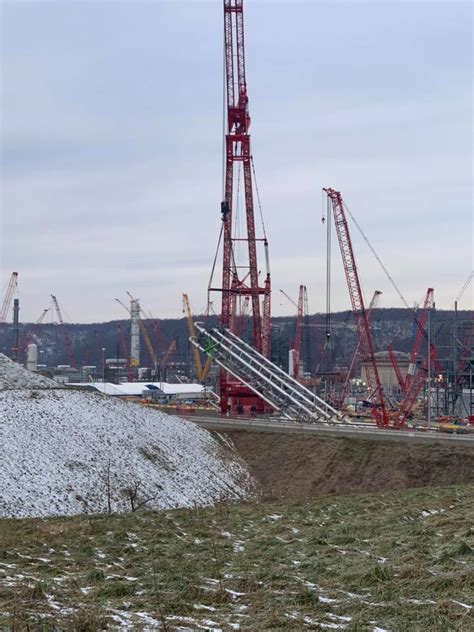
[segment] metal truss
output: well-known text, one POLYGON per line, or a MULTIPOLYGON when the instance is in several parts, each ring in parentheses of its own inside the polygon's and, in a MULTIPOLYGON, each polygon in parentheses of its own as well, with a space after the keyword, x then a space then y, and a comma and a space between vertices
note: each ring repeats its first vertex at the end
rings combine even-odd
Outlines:
POLYGON ((196 323, 197 336, 190 338, 191 343, 215 361, 218 365, 251 390, 284 417, 288 419, 341 422, 342 418, 341 413, 332 407, 257 351, 228 329, 218 327, 206 330, 202 323, 196 323))

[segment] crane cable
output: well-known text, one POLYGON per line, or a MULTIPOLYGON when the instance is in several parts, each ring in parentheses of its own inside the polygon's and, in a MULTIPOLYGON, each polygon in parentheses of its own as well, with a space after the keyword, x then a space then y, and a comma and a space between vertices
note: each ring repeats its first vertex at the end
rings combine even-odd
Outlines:
POLYGON ((223 202, 225 199, 225 192, 226 188, 225 177, 226 153, 226 129, 227 97, 226 70, 225 31, 223 37, 223 83, 222 100, 223 104, 222 123, 222 198, 223 202))
POLYGON ((471 270, 463 286, 457 296, 452 307, 454 307, 454 304, 459 302, 461 299, 464 293, 468 287, 472 280, 474 276, 474 270, 471 270))
POLYGON ((212 285, 213 279, 214 274, 221 243, 223 234, 224 227, 224 223, 222 221, 219 235, 218 242, 215 254, 211 271, 211 273, 208 284, 208 294, 212 285))
POLYGON ((379 256, 372 245, 368 238, 355 218, 347 206, 346 202, 343 202, 345 210, 346 210, 356 227, 369 247, 372 253, 376 259, 386 275, 389 281, 402 301, 404 305, 407 309, 411 309, 403 295, 390 274, 379 256))
POLYGON ((253 156, 252 154, 250 158, 251 162, 252 170, 254 178, 255 188, 257 199, 257 203, 259 210, 260 217, 264 239, 267 240, 267 238, 265 226, 262 209, 260 197, 259 190, 257 182, 256 173, 254 163, 253 156))

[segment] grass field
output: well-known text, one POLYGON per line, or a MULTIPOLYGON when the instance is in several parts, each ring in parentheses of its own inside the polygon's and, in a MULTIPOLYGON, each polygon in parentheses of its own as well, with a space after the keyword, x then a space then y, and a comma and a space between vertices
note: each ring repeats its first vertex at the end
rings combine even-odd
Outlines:
POLYGON ((0 567, 1 581, 0 628, 15 630, 96 630, 102 628, 184 630, 295 630, 316 629, 428 631, 474 630, 473 587, 474 485, 337 497, 301 502, 224 505, 213 508, 142 513, 27 520, 3 520, 0 524, 0 567))

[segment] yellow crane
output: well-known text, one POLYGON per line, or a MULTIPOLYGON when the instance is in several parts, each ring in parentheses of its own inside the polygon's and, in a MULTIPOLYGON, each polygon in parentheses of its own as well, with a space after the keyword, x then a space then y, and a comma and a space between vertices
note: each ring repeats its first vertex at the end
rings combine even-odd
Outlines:
POLYGON ((173 339, 170 343, 163 357, 161 365, 162 370, 162 374, 163 373, 168 361, 171 354, 176 348, 176 341, 173 339))
MULTIPOLYGON (((202 365, 199 350, 192 344, 192 349, 196 375, 199 381, 204 381, 208 374, 212 361, 210 357, 207 357, 204 367, 202 365)), ((187 320, 189 336, 191 337, 195 337, 196 333, 189 302, 189 298, 187 294, 183 292, 183 311, 187 320)))

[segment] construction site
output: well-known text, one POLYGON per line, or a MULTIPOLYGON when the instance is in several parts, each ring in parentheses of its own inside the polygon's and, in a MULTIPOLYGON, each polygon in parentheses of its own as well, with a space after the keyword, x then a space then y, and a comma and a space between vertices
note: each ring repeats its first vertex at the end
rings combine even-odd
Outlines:
POLYGON ((295 279, 292 295, 276 286, 270 272, 270 251, 250 141, 250 93, 247 83, 244 32, 243 3, 224 1, 224 127, 222 161, 222 199, 219 211, 219 235, 208 286, 202 288, 201 297, 207 296, 205 312, 194 317, 187 292, 182 294, 182 311, 188 331, 173 325, 173 333, 129 291, 114 300, 125 317, 105 332, 103 325, 88 329, 73 346, 73 320, 66 323, 57 297, 51 293, 35 324, 21 324, 17 271, 12 273, 5 289, 0 319, 3 352, 29 369, 77 387, 90 388, 116 396, 142 398, 153 404, 186 404, 189 410, 202 408, 225 417, 274 418, 313 423, 365 423, 381 430, 415 428, 468 434, 474 426, 473 370, 474 362, 474 324, 471 307, 473 271, 459 270, 460 287, 452 294, 452 309, 439 312, 435 309, 436 287, 419 288, 419 300, 412 306, 385 265, 378 249, 347 205, 341 191, 328 186, 322 188, 321 228, 326 237, 325 269, 318 272, 319 295, 325 293, 325 313, 311 315, 307 286, 295 279), (384 286, 394 292, 403 311, 402 330, 391 329, 379 318, 383 291, 372 287, 365 296, 363 290, 364 269, 357 265, 358 255, 353 245, 355 231, 369 249, 373 264, 384 273, 384 286), (345 275, 349 320, 333 312, 334 294, 332 278, 341 267, 345 275), (283 299, 293 319, 272 318, 272 304, 283 299))
MULTIPOLYGON (((257 180, 250 134, 254 70, 269 52, 262 24, 250 24, 244 0, 221 0, 222 77, 211 77, 222 90, 222 134, 220 155, 211 151, 218 205, 209 210, 215 237, 194 235, 188 216, 178 217, 172 201, 158 228, 130 209, 134 227, 117 263, 90 271, 96 262, 71 262, 71 275, 92 288, 78 298, 73 281, 55 287, 56 275, 39 279, 9 256, 0 298, 0 405, 4 443, 0 516, 3 523, 0 624, 12 629, 131 630, 292 630, 337 628, 369 631, 471 629, 472 486, 474 482, 474 325, 472 260, 450 261, 451 277, 440 275, 442 301, 438 304, 436 278, 427 275, 419 260, 443 256, 431 253, 430 234, 409 223, 407 233, 418 231, 418 248, 400 248, 400 271, 387 264, 385 249, 398 220, 377 208, 376 214, 360 210, 338 169, 326 169, 309 182, 312 224, 298 226, 300 235, 318 230, 319 252, 312 252, 301 236, 300 259, 321 264, 291 267, 276 215, 264 203, 266 186, 273 184, 278 197, 281 174, 257 180), (150 253, 175 247, 158 275, 134 274, 133 257, 150 263, 150 253), (183 265, 190 279, 199 278, 199 291, 175 266, 194 237, 210 266, 190 257, 183 265), (94 275, 110 319, 94 313, 94 275), (173 293, 173 313, 162 308, 160 282, 173 293), (173 217, 169 240, 160 230, 173 217)), ((108 230, 93 230, 73 215, 66 247, 74 250, 74 230, 93 243, 99 232, 102 267, 119 223, 104 211, 108 230)), ((270 119, 255 115, 251 134, 266 124, 281 145, 265 149, 278 155, 285 142, 270 98, 258 101, 270 119)), ((176 118, 181 117, 181 86, 176 76, 176 118)), ((194 98, 198 102, 208 83, 193 82, 194 98)), ((210 182, 185 195, 206 197, 210 182)), ((175 147, 165 142, 155 150, 171 157, 175 147)), ((53 240, 50 253, 61 250, 60 238, 53 240)), ((294 52, 293 64, 308 63, 294 52)), ((137 72, 136 84, 150 77, 137 72)), ((67 263, 55 258, 53 270, 67 263)), ((186 147, 202 142, 199 134, 186 147)))

